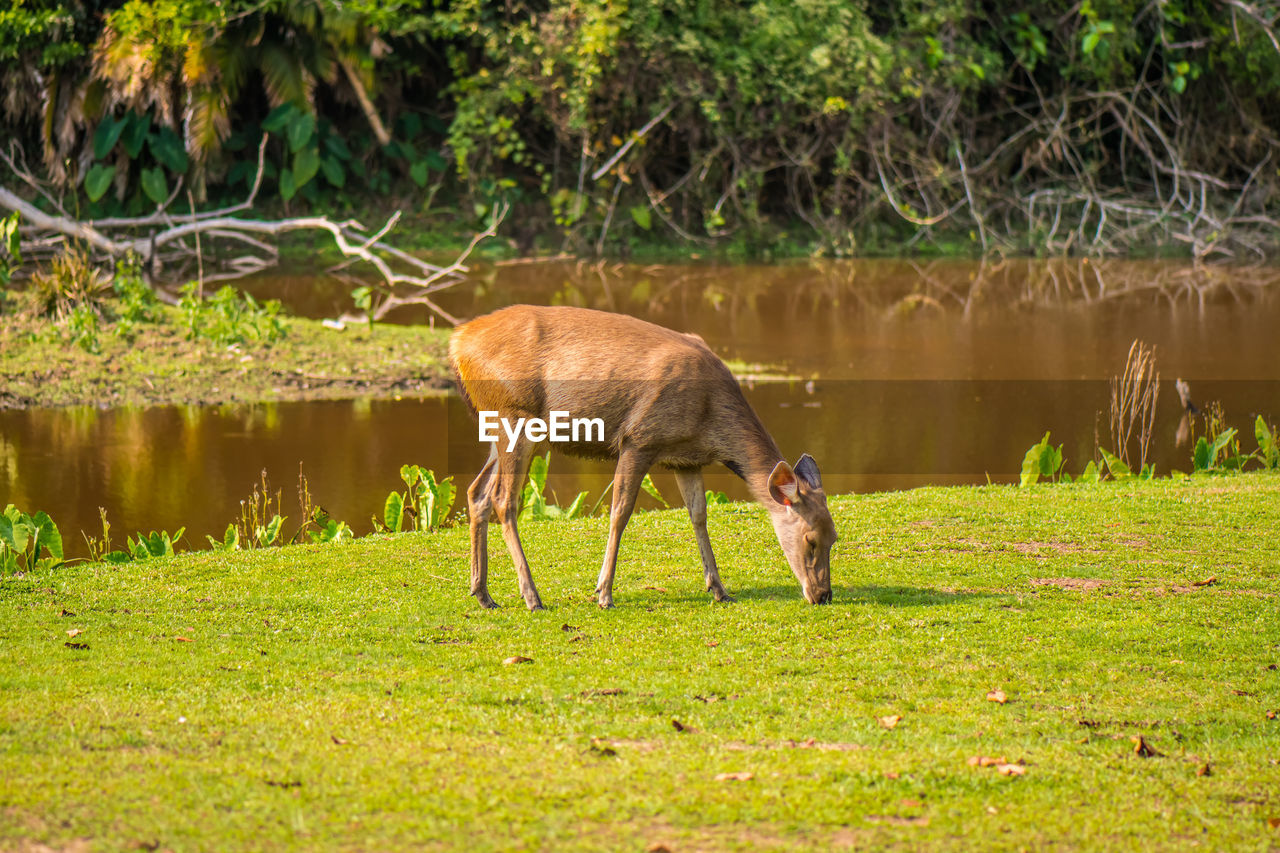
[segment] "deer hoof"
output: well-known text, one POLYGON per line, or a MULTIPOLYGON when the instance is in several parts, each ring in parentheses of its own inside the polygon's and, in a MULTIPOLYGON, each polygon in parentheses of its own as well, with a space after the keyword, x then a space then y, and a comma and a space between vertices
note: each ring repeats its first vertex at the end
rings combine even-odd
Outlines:
POLYGON ((476 595, 478 602, 483 609, 498 609, 500 606, 491 598, 487 592, 483 592, 476 595))

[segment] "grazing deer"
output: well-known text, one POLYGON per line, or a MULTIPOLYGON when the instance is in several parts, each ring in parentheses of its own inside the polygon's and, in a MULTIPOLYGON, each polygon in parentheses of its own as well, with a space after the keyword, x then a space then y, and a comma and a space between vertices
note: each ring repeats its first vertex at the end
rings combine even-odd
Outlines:
MULTIPOLYGON (((750 406, 731 372, 699 336, 680 333, 628 316, 578 308, 515 305, 475 319, 454 330, 448 356, 470 413, 495 412, 512 424, 520 418, 546 420, 552 411, 604 420, 604 441, 566 441, 559 448, 572 455, 616 459, 608 542, 596 591, 600 607, 612 607, 612 589, 620 541, 646 472, 656 463, 673 471, 696 534, 707 588, 717 601, 731 601, 721 581, 708 535, 702 468, 718 461, 743 478, 758 501, 767 508, 784 554, 809 603, 830 602, 830 551, 837 537, 815 461, 805 453, 792 469, 750 406)), ((486 609, 496 606, 487 589, 487 529, 492 515, 497 517, 516 570, 523 599, 532 611, 542 607, 517 530, 523 486, 536 445, 527 434, 496 440, 486 463, 468 490, 471 557, 471 592, 486 609)))

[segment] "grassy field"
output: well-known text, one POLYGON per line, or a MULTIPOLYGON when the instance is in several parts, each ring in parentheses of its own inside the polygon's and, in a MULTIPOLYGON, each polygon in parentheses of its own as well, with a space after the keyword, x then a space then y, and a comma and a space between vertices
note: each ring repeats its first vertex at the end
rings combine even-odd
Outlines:
POLYGON ((525 542, 548 611, 525 612, 498 535, 491 588, 504 609, 484 613, 466 595, 466 531, 374 537, 350 544, 225 555, 201 553, 119 568, 90 564, 0 579, 0 849, 532 849, 687 850, 876 847, 1268 850, 1280 847, 1280 718, 1280 585, 1280 474, 1086 486, 941 488, 833 499, 841 539, 833 559, 834 604, 806 606, 758 506, 712 506, 710 530, 734 604, 714 605, 703 591, 695 544, 682 510, 635 516, 624 540, 613 611, 598 611, 591 596, 607 523, 602 519, 524 524, 525 542), (1136 735, 1158 755, 1136 755, 1136 735))

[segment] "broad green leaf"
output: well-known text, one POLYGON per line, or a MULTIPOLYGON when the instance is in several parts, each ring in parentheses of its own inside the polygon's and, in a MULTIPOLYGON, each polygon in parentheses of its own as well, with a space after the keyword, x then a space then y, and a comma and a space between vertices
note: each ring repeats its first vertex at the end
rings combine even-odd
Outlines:
POLYGON ((20 554, 26 551, 28 536, 25 526, 14 524, 13 520, 6 516, 0 516, 0 543, 20 554))
POLYGON ((1092 54, 1096 47, 1100 37, 1098 31, 1090 31, 1083 36, 1082 45, 1082 52, 1087 56, 1092 54))
POLYGON ((1208 469, 1212 460, 1212 455, 1211 448, 1206 438, 1202 436, 1198 439, 1193 452, 1193 471, 1204 471, 1208 469))
POLYGON ((656 499, 660 503, 663 508, 669 508, 669 505, 652 481, 650 475, 646 473, 641 484, 642 489, 648 494, 656 499))
POLYGON ((298 185, 295 181, 294 176, 291 170, 286 168, 282 168, 279 177, 279 188, 281 196, 285 201, 289 201, 296 193, 298 189, 298 185))
POLYGON ((94 135, 93 142, 93 150, 95 159, 101 160, 107 156, 115 146, 125 128, 129 123, 127 118, 115 119, 108 114, 100 123, 94 135))
POLYGON ((435 171, 445 171, 448 166, 447 160, 438 150, 430 150, 425 156, 425 161, 430 168, 435 171))
POLYGON ((429 168, 426 160, 420 160, 412 164, 409 171, 411 178, 417 186, 421 188, 425 187, 429 179, 429 168))
POLYGON ((1234 428, 1230 428, 1220 433, 1215 439, 1212 448, 1212 457, 1215 461, 1219 453, 1229 446, 1238 431, 1234 428))
POLYGON ((1172 78, 1170 82, 1170 88, 1177 94, 1181 94, 1185 91, 1187 83, 1186 78, 1180 75, 1172 78))
POLYGON ((383 521, 386 527, 390 532, 397 533, 401 532, 402 526, 404 506, 404 498, 397 492, 391 492, 385 501, 383 521))
POLYGON ((158 167, 148 169, 143 169, 141 175, 141 184, 144 192, 157 206, 162 204, 168 199, 169 191, 163 170, 158 167))
POLYGON ((564 513, 565 517, 570 518, 580 518, 584 510, 584 503, 588 493, 584 491, 578 494, 569 507, 565 508, 564 513))
POLYGON ((335 157, 326 157, 321 160, 321 169, 327 181, 335 188, 343 188, 345 184, 345 170, 342 166, 340 161, 335 157))
POLYGON ((1020 479, 1020 486, 1026 486, 1036 483, 1041 475, 1042 467, 1041 459, 1048 446, 1050 433, 1046 432, 1041 441, 1029 448, 1024 457, 1020 479))
POLYGON ((1106 450, 1100 448, 1099 451, 1103 458, 1107 468, 1112 477, 1116 479, 1121 479, 1132 476, 1132 471, 1123 461, 1113 454, 1106 450))
MULTIPOLYGON (((287 139, 292 152, 299 152, 313 137, 316 125, 315 116, 309 113, 298 113, 290 119, 287 129, 287 139)), ((299 181, 299 185, 306 182, 299 181)))
POLYGON ((344 140, 340 137, 330 133, 324 137, 324 144, 329 153, 340 160, 347 160, 351 159, 352 155, 344 140))
POLYGON ((549 460, 550 452, 545 456, 537 456, 531 461, 529 476, 530 481, 536 485, 536 491, 540 494, 544 491, 546 483, 549 465, 549 460))
POLYGON ((272 110, 261 124, 262 129, 270 133, 277 133, 283 130, 291 121, 297 112, 297 108, 289 101, 272 110))
POLYGON ((84 187, 87 195, 91 201, 98 201, 106 192, 110 186, 116 172, 116 167, 95 163, 86 174, 84 182, 84 187))
POLYGON ((167 127, 161 127, 148 138, 149 148, 154 157, 172 172, 176 174, 186 173, 189 163, 188 157, 181 139, 173 130, 167 127))
POLYGON ((121 140, 126 153, 131 160, 136 160, 146 143, 151 123, 150 115, 140 115, 129 111, 126 117, 127 125, 122 133, 121 140))
POLYGON ((56 524, 45 512, 38 512, 33 519, 39 529, 37 541, 37 558, 39 558, 38 551, 42 548, 58 561, 63 560, 63 545, 62 538, 56 524))
POLYGON ((314 146, 308 146, 298 151, 294 156, 292 170, 295 183, 299 188, 307 184, 316 174, 320 166, 320 158, 314 146))
POLYGON ((632 218, 639 227, 646 231, 650 231, 652 223, 650 208, 646 205, 638 205, 630 208, 630 213, 632 218))
POLYGON ((1096 464, 1093 460, 1090 460, 1083 471, 1077 479, 1077 482, 1081 482, 1096 483, 1100 481, 1100 473, 1096 464))

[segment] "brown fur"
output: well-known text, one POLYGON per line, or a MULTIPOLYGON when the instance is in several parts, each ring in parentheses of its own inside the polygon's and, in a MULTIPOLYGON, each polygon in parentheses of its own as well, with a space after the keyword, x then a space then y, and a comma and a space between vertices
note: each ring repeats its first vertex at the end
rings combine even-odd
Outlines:
MULTIPOLYGON (((627 316, 579 308, 517 305, 475 319, 454 330, 448 356, 469 411, 494 411, 513 423, 518 418, 549 418, 552 411, 567 411, 572 418, 602 418, 605 442, 558 443, 556 450, 587 457, 619 459, 612 508, 613 527, 599 588, 602 606, 611 603, 612 562, 644 472, 655 463, 676 471, 697 532, 710 590, 725 598, 705 534, 705 507, 697 508, 702 499, 700 469, 719 461, 744 478, 758 499, 776 513, 785 513, 784 526, 790 529, 807 508, 817 514, 804 522, 806 532, 817 528, 828 552, 835 536, 820 485, 801 484, 794 508, 783 505, 774 491, 781 476, 796 478, 725 365, 697 335, 684 334, 627 316)), ((479 553, 491 511, 502 520, 528 606, 540 606, 515 530, 516 507, 509 506, 518 496, 532 451, 527 441, 508 453, 504 436, 468 494, 472 520, 472 591, 487 605, 487 554, 479 553)), ((795 571, 793 549, 782 543, 795 571)), ((814 580, 820 598, 822 582, 814 580)))

